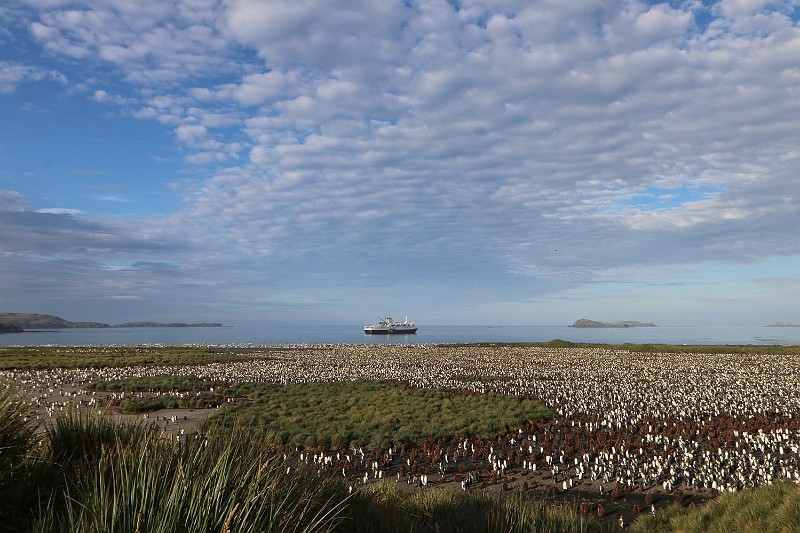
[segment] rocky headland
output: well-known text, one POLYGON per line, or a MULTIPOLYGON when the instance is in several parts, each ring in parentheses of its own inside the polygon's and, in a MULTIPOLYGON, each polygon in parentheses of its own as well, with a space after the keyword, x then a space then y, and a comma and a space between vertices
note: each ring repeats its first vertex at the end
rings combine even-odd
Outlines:
POLYGON ((657 327, 656 324, 648 322, 630 321, 623 321, 609 322, 597 321, 586 319, 579 319, 569 327, 584 328, 617 328, 640 327, 657 327))
POLYGON ((0 323, 0 333, 17 333, 25 331, 21 328, 15 325, 0 323))
POLYGON ((221 323, 204 322, 200 323, 185 323, 131 322, 114 325, 96 322, 72 322, 53 315, 30 313, 0 313, 0 325, 18 328, 16 332, 27 330, 40 330, 86 328, 119 328, 142 327, 222 327, 221 323))

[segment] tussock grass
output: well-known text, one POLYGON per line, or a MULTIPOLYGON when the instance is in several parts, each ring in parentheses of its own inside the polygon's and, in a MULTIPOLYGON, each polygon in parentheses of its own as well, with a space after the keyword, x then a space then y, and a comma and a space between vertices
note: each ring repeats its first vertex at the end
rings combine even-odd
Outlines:
POLYGON ((80 502, 71 506, 62 524, 61 531, 143 531, 161 533, 184 531, 210 532, 309 531, 333 531, 343 510, 344 492, 339 483, 305 473, 287 474, 283 465, 273 458, 268 458, 268 449, 241 435, 235 435, 224 441, 197 441, 182 445, 143 441, 129 449, 119 449, 103 455, 93 475, 83 477, 77 492, 81 494, 80 502))
POLYGON ((0 466, 0 478, 7 493, 0 500, 0 530, 63 532, 232 532, 335 531, 342 519, 348 494, 341 480, 316 475, 304 470, 288 471, 266 442, 241 431, 219 439, 182 442, 163 441, 139 423, 119 423, 106 415, 71 412, 57 419, 36 437, 22 416, 23 411, 10 390, 4 389, 0 395, 0 442, 9 443, 0 454, 0 466), (37 437, 43 438, 41 445, 30 446, 37 437))
POLYGON ((228 393, 233 393, 231 388, 219 382, 210 381, 188 376, 180 376, 162 375, 135 377, 112 381, 97 381, 88 385, 86 389, 97 391, 161 393, 166 392, 190 392, 195 394, 188 396, 158 395, 153 397, 134 397, 125 399, 120 402, 120 408, 123 413, 133 414, 149 412, 162 409, 184 409, 213 408, 223 404, 228 393))
POLYGON ((471 496, 445 489, 431 489, 403 495, 393 483, 385 481, 368 486, 354 494, 346 526, 347 530, 355 533, 411 531, 444 533, 457 532, 581 532, 614 531, 613 525, 601 523, 591 517, 582 515, 571 507, 552 505, 528 499, 518 493, 507 495, 480 493, 471 496))
POLYGON ((146 413, 163 409, 205 409, 217 407, 223 404, 225 400, 223 396, 219 395, 203 395, 189 398, 180 398, 165 396, 150 398, 130 398, 121 401, 120 406, 121 412, 128 414, 146 413))
POLYGON ((514 396, 495 394, 470 394, 441 389, 412 389, 389 383, 370 381, 324 382, 286 385, 262 384, 250 386, 251 403, 227 407, 209 420, 207 428, 211 431, 227 431, 238 427, 271 435, 279 445, 326 446, 374 446, 385 447, 390 443, 417 443, 429 438, 490 434, 514 426, 521 426, 533 420, 554 417, 555 413, 538 402, 514 396))
POLYGON ((20 403, 18 392, 11 388, 1 388, 0 393, 0 530, 5 529, 5 525, 25 520, 25 510, 36 503, 29 498, 31 492, 30 488, 36 477, 35 472, 36 468, 35 455, 31 450, 36 441, 35 436, 36 427, 33 421, 26 419, 24 406, 20 403))
POLYGON ((222 437, 178 442, 160 440, 138 423, 119 423, 101 414, 68 414, 35 436, 12 392, 4 389, 0 395, 0 442, 11 443, 2 450, 15 460, 0 462, 0 480, 14 480, 15 497, 0 500, 0 530, 23 532, 148 532, 152 533, 203 532, 233 532, 476 531, 600 531, 604 529, 567 508, 552 508, 517 497, 468 496, 440 490, 404 495, 386 482, 349 493, 342 479, 306 470, 303 466, 289 468, 266 440, 237 430, 222 437), (42 445, 32 442, 42 436, 42 445))
POLYGON ((96 413, 72 409, 67 411, 52 422, 45 425, 46 442, 48 458, 59 465, 72 465, 97 461, 104 452, 113 449, 127 448, 146 439, 147 430, 142 424, 117 421, 108 413, 96 413))
POLYGON ((800 486, 787 482, 778 482, 773 485, 744 490, 734 494, 726 494, 694 510, 687 510, 680 506, 673 506, 658 512, 655 517, 647 516, 640 517, 632 526, 632 532, 688 532, 726 533, 736 531, 752 531, 764 533, 790 533, 800 531, 800 486))
MULTIPOLYGON (((0 392, 0 467, 5 471, 13 470, 24 460, 35 433, 36 427, 33 421, 26 419, 24 407, 17 392, 11 388, 2 388, 0 392)), ((8 480, 0 478, 0 486, 4 486, 8 480)))

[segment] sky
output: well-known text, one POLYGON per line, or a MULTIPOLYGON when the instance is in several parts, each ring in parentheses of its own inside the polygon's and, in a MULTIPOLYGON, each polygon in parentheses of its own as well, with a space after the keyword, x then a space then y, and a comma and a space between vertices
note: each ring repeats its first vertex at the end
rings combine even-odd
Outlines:
POLYGON ((763 325, 777 321, 800 322, 800 7, 798 1, 449 0, 6 0, 0 4, 0 311, 54 314, 73 321, 213 321, 231 325, 288 324, 365 324, 385 315, 438 325, 567 325, 578 319, 647 321, 662 325, 763 325))

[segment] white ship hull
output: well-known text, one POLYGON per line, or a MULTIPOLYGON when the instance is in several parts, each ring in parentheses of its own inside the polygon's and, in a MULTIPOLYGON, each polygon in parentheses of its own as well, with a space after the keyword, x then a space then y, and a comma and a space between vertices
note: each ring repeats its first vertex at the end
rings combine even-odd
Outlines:
POLYGON ((416 333, 418 328, 385 328, 365 326, 363 331, 368 334, 411 334, 416 333))

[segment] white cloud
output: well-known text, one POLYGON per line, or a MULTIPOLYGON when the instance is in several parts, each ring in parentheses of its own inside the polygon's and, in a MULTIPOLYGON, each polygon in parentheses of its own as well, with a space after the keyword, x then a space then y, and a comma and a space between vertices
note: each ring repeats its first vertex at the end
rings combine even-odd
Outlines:
POLYGON ((43 208, 35 211, 38 213, 48 214, 65 215, 76 216, 85 215, 85 212, 81 210, 66 208, 43 208))
POLYGON ((231 158, 230 153, 218 151, 216 152, 199 152, 188 155, 185 159, 189 164, 202 165, 217 162, 223 162, 227 161, 231 158))
POLYGON ((228 2, 226 17, 228 34, 242 43, 255 47, 269 64, 298 65, 311 69, 320 68, 325 69, 355 64, 375 57, 396 58, 396 40, 400 35, 400 30, 408 11, 402 4, 390 2, 330 0, 321 5, 307 0, 297 1, 284 0, 266 3, 255 0, 234 0, 228 2))
POLYGON ((94 99, 98 102, 126 106, 137 103, 135 99, 116 94, 112 94, 102 89, 98 89, 93 92, 94 99))
POLYGON ((22 211, 28 206, 28 200, 25 196, 18 192, 9 190, 4 190, 0 189, 0 211, 15 211, 17 212, 22 211))
POLYGON ((181 125, 176 130, 177 139, 182 142, 189 144, 197 143, 206 139, 208 134, 208 131, 206 127, 201 125, 181 125))
MULTIPOLYGON (((145 2, 51 2, 28 25, 34 39, 53 57, 65 56, 93 90, 94 99, 171 129, 184 162, 191 165, 184 210, 142 225, 155 236, 194 245, 195 254, 185 260, 212 278, 215 261, 241 257, 243 277, 323 277, 333 285, 357 271, 374 281, 375 273, 430 276, 435 282, 508 283, 508 273, 547 290, 632 264, 681 262, 685 259, 742 261, 772 254, 800 254, 787 229, 798 216, 796 165, 800 135, 797 128, 800 30, 786 3, 724 1, 714 5, 611 1, 463 2, 303 1, 145 2), (702 198, 685 193, 700 184, 712 190, 702 198)), ((11 65, 0 85, 11 89, 48 71, 11 65)))
POLYGON ((263 73, 251 74, 244 77, 241 84, 236 85, 233 94, 237 101, 244 105, 262 104, 268 101, 289 96, 296 92, 296 86, 299 82, 297 71, 282 72, 278 71, 270 71, 263 73))
POLYGON ((13 93, 21 83, 32 82, 37 82, 45 80, 52 80, 61 83, 66 83, 66 76, 58 71, 35 66, 28 65, 7 61, 0 61, 0 94, 7 93, 13 93))
POLYGON ((236 71, 226 56, 227 42, 214 27, 214 21, 217 16, 215 3, 202 1, 173 3, 157 2, 116 2, 87 1, 80 8, 75 3, 58 3, 38 13, 40 19, 30 24, 31 35, 46 49, 53 53, 79 59, 100 59, 115 65, 122 70, 126 81, 151 86, 174 83, 180 80, 204 75, 210 71, 225 72, 236 71))
POLYGON ((773 0, 721 0, 718 4, 718 8, 723 15, 729 18, 735 18, 744 15, 749 15, 762 9, 773 2, 773 0))
POLYGON ((666 5, 658 4, 652 6, 646 11, 637 16, 633 24, 634 32, 649 41, 657 41, 669 37, 682 37, 688 29, 692 19, 691 13, 673 9, 666 5))

